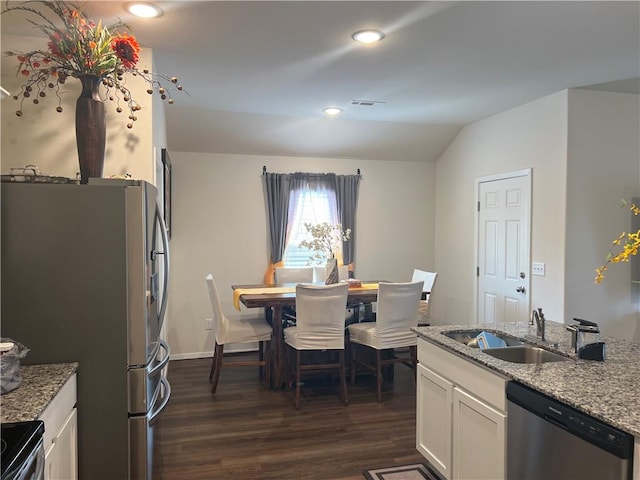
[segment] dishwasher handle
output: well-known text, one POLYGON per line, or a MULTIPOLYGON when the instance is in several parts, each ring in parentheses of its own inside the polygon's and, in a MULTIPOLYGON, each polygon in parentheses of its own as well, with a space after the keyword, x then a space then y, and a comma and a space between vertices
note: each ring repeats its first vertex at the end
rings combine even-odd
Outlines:
POLYGON ((565 422, 561 421, 556 417, 549 415, 545 415, 543 418, 547 421, 560 428, 564 430, 570 430, 565 422))

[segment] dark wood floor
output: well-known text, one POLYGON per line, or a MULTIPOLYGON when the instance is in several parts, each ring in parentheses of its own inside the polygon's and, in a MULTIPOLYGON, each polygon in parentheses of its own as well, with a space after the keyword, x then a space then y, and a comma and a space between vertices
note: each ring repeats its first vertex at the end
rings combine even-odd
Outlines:
POLYGON ((300 411, 294 409, 292 391, 267 391, 261 387, 256 367, 223 369, 216 395, 210 396, 208 377, 210 359, 171 361, 169 368, 169 379, 172 389, 171 401, 155 425, 155 478, 163 480, 232 479, 274 479, 363 480, 361 470, 424 461, 415 448, 415 384, 411 370, 402 365, 395 365, 395 380, 385 388, 383 405, 376 402, 374 377, 359 376, 355 386, 349 385, 350 406, 344 406, 339 399, 339 384, 330 382, 326 375, 309 378, 302 394, 300 411))

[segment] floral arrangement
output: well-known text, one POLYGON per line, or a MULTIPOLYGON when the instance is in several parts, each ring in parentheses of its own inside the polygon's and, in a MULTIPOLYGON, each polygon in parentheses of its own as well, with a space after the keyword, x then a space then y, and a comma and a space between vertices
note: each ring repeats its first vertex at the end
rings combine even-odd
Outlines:
MULTIPOLYGON (((599 283, 604 279, 604 274, 610 263, 629 262, 629 257, 636 255, 640 246, 640 229, 634 233, 630 233, 622 232, 617 238, 613 240, 613 250, 608 253, 606 258, 606 262, 596 269, 595 283, 599 283), (616 254, 614 250, 621 248, 616 254)), ((640 214, 640 208, 634 204, 630 204, 629 208, 635 216, 640 214)), ((626 207, 628 206, 627 202, 623 200, 622 207, 626 207)))
POLYGON ((342 230, 342 224, 331 224, 324 222, 325 223, 315 224, 305 223, 304 225, 308 233, 311 235, 312 239, 307 239, 300 242, 299 246, 305 248, 315 251, 316 253, 310 257, 310 261, 320 262, 325 261, 330 258, 334 258, 335 252, 340 245, 340 242, 350 240, 351 229, 342 230))
POLYGON ((53 1, 33 0, 14 5, 7 4, 2 14, 10 12, 23 12, 36 18, 26 20, 44 33, 49 39, 46 50, 36 50, 28 52, 7 51, 4 55, 15 56, 18 62, 18 74, 27 78, 21 90, 12 97, 20 102, 20 107, 16 112, 17 116, 23 116, 23 104, 28 98, 38 105, 50 92, 58 97, 57 112, 63 112, 59 89, 69 77, 95 76, 101 79, 106 91, 106 98, 116 103, 116 112, 122 113, 121 101, 129 108, 127 128, 132 128, 137 118, 135 113, 141 108, 126 85, 125 75, 141 76, 149 85, 147 93, 152 94, 156 92, 170 104, 174 103, 169 90, 182 90, 177 78, 151 72, 147 69, 139 70, 136 66, 139 58, 140 46, 134 37, 128 33, 129 27, 121 21, 108 26, 90 20, 75 4, 58 0, 53 1), (35 3, 47 8, 49 16, 57 17, 56 23, 44 13, 34 8, 35 3), (168 87, 163 84, 163 79, 168 87))

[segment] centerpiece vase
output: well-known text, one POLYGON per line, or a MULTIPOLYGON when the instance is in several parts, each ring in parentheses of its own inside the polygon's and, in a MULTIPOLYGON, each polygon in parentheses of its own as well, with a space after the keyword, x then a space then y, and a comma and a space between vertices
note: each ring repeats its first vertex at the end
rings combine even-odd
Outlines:
POLYGON ((106 136, 105 106, 99 95, 99 87, 101 83, 101 77, 90 75, 79 76, 82 86, 82 91, 76 102, 76 139, 80 171, 81 183, 87 183, 89 177, 102 177, 103 173, 106 136))
POLYGON ((326 285, 335 284, 339 282, 339 273, 338 269, 337 260, 333 255, 327 261, 326 271, 327 273, 325 283, 326 285))

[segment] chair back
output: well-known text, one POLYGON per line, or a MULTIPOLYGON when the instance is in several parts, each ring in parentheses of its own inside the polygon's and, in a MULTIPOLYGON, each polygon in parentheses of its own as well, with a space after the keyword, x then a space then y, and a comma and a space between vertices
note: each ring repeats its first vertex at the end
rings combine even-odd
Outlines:
POLYGON ((344 283, 329 285, 296 285, 296 303, 297 333, 299 345, 302 349, 344 349, 345 314, 348 292, 348 285, 344 283))
MULTIPOLYGON (((324 264, 319 266, 312 266, 314 272, 313 279, 313 283, 323 283, 326 281, 327 273, 327 268, 324 264)), ((348 266, 346 265, 338 266, 339 280, 342 281, 346 281, 349 277, 348 266)))
POLYGON ((205 279, 207 283, 210 300, 212 305, 214 329, 216 337, 220 343, 224 343, 225 333, 229 327, 229 321, 223 312, 217 288, 214 280, 212 274, 208 274, 205 279))
POLYGON ((423 281, 404 283, 379 283, 378 290, 376 320, 376 331, 382 348, 392 348, 417 344, 417 334, 411 331, 410 327, 417 327, 419 305, 423 287, 423 281))
MULTIPOLYGON (((437 278, 437 272, 430 272, 417 269, 414 269, 412 278, 411 282, 423 281, 423 292, 432 292, 437 278)), ((428 300, 430 294, 426 295, 426 300, 428 300)))
POLYGON ((312 265, 307 267, 275 267, 275 281, 277 284, 290 283, 312 283, 314 274, 312 265))
POLYGON ((338 267, 339 275, 339 279, 340 281, 344 281, 348 280, 349 276, 348 265, 343 265, 338 267))

